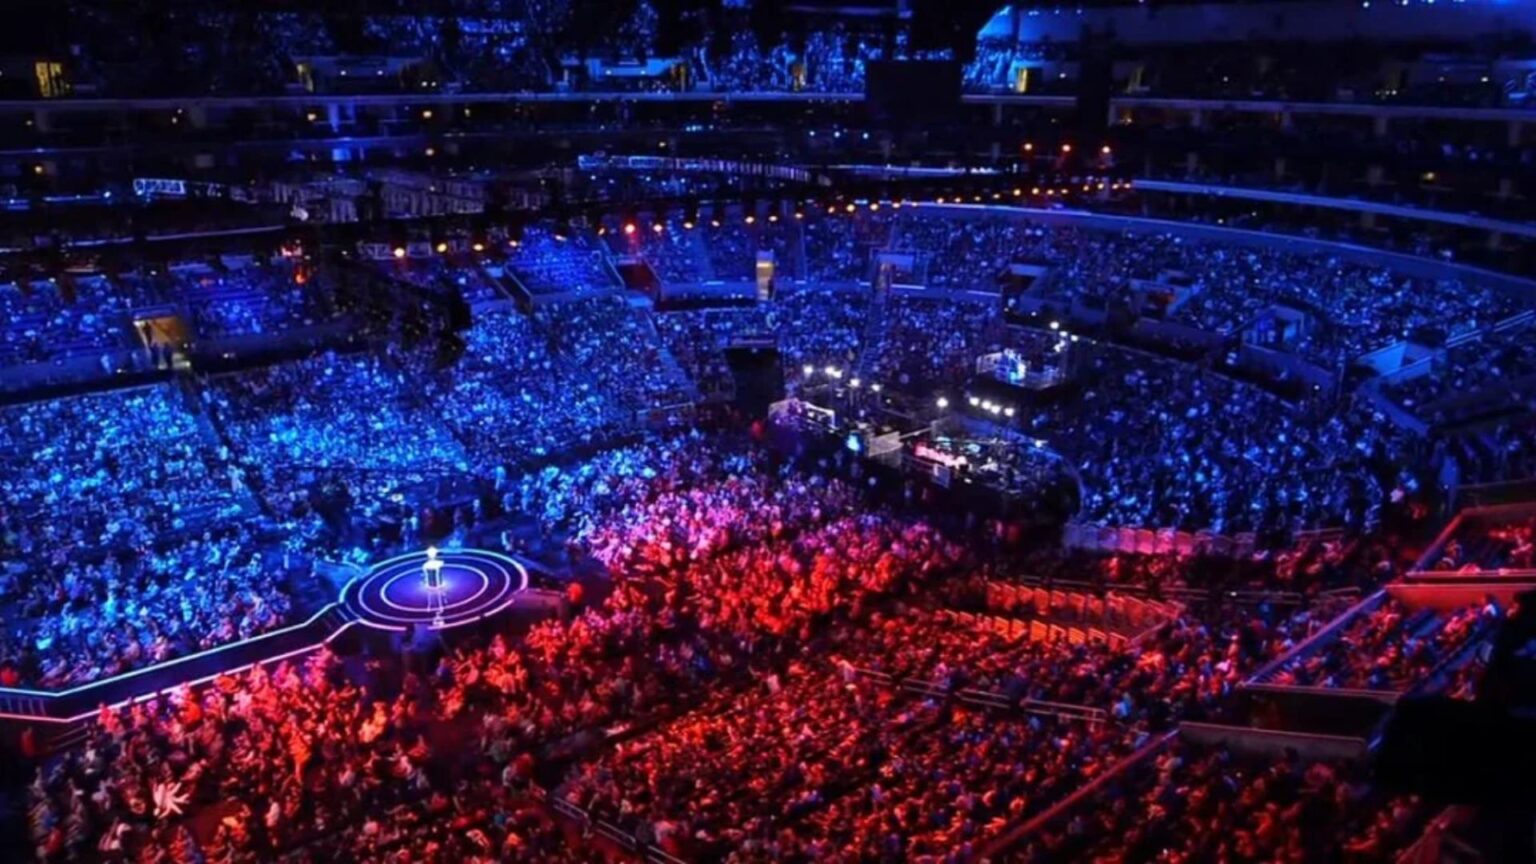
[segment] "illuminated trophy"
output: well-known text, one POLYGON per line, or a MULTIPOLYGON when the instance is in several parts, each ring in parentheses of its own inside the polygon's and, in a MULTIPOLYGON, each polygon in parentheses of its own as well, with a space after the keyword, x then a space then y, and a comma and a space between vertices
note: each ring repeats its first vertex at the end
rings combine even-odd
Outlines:
POLYGON ((422 567, 425 588, 427 592, 429 608, 433 609, 433 626, 440 629, 444 623, 443 615, 446 586, 443 575, 444 561, 438 557, 439 551, 436 547, 429 547, 426 551, 427 558, 422 567))

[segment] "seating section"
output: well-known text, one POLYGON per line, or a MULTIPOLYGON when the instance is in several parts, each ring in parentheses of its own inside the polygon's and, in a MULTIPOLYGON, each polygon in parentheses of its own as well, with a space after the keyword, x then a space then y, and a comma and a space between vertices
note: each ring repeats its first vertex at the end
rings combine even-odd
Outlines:
POLYGON ((676 361, 666 350, 651 319, 620 297, 584 300, 562 305, 557 310, 540 310, 534 318, 547 334, 556 353, 566 362, 592 375, 604 392, 616 395, 621 405, 632 410, 666 405, 687 400, 690 383, 676 361))
POLYGON ((554 355, 544 332, 528 318, 512 311, 477 314, 472 329, 465 334, 466 350, 456 366, 437 372, 422 369, 423 397, 474 457, 491 463, 532 461, 591 443, 623 426, 616 394, 602 389, 594 378, 554 355))
POLYGON ((1378 607, 1359 614, 1325 644, 1290 661, 1270 676, 1270 684, 1394 691, 1405 692, 1478 636, 1500 616, 1496 607, 1472 606, 1441 614, 1429 609, 1409 610, 1390 597, 1378 607))
POLYGON ((0 331, 0 368, 126 349, 132 346, 132 329, 128 314, 136 299, 133 292, 116 282, 99 275, 67 276, 0 283, 0 316, 6 324, 0 331))
POLYGON ((281 509, 306 495, 314 476, 335 472, 382 496, 433 476, 470 469, 469 459, 462 446, 443 423, 440 413, 409 385, 408 372, 386 358, 375 355, 322 356, 209 380, 203 394, 242 464, 261 480, 262 495, 281 509))
POLYGON ((312 282, 304 270, 282 265, 263 265, 246 262, 233 267, 200 264, 173 267, 168 274, 175 296, 187 305, 196 335, 206 339, 275 334, 332 321, 340 314, 322 279, 312 282))
POLYGON ((1092 798, 1075 807, 1063 823, 1047 827, 1007 860, 1024 864, 1112 860, 1145 861, 1172 854, 1186 860, 1229 859, 1269 860, 1280 856, 1305 860, 1386 861, 1411 843, 1433 811, 1428 805, 1410 796, 1395 797, 1370 791, 1362 765, 1306 760, 1292 753, 1277 758, 1235 753, 1228 749, 1180 741, 1140 763, 1092 798))
POLYGON ((586 232, 540 225, 526 227, 520 238, 513 243, 505 263, 527 290, 536 295, 597 293, 617 288, 614 272, 608 264, 600 244, 586 232))

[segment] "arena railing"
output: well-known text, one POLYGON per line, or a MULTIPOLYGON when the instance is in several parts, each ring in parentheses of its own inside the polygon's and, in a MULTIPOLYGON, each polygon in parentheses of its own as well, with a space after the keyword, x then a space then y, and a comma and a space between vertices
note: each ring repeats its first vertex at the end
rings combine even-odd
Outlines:
POLYGON ((882 671, 859 667, 851 667, 854 674, 885 686, 897 688, 924 698, 940 699, 953 698, 976 707, 1006 710, 1016 710, 1036 715, 1079 720, 1096 725, 1107 723, 1108 715, 1105 710, 1081 705, 1007 696, 999 692, 972 688, 956 689, 937 682, 914 678, 898 678, 882 671))
POLYGON ((591 812, 558 795, 553 795, 541 786, 534 784, 530 787, 532 796, 547 805, 556 813, 581 825, 584 829, 603 837, 631 854, 637 855, 650 864, 688 864, 684 860, 672 855, 654 844, 640 840, 638 836, 603 818, 593 816, 591 812))
POLYGON ((1394 864, 1481 864, 1485 859, 1481 853, 1456 837, 1453 832, 1470 818, 1469 809, 1462 806, 1452 805, 1433 817, 1421 836, 1412 844, 1397 855, 1394 864))
POLYGON ((1107 771, 1040 813, 1028 818, 1010 830, 1006 830, 980 853, 978 860, 983 863, 1001 860, 1002 855, 1045 826, 1053 823, 1074 810, 1081 802, 1089 800, 1101 790, 1120 779, 1170 744, 1179 733, 1176 729, 1158 737, 1112 766, 1107 771))

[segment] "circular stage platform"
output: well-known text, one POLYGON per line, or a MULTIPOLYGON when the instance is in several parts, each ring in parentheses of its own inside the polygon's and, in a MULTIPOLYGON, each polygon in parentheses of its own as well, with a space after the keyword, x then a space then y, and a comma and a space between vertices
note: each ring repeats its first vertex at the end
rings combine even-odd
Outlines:
POLYGON ((366 574, 349 582, 342 591, 341 601, 362 623, 379 629, 402 630, 409 624, 445 630, 473 623, 505 610, 528 585, 528 573, 522 565, 504 554, 476 549, 436 551, 435 560, 440 562, 440 588, 429 587, 426 564, 432 559, 426 551, 405 554, 373 565, 366 574))

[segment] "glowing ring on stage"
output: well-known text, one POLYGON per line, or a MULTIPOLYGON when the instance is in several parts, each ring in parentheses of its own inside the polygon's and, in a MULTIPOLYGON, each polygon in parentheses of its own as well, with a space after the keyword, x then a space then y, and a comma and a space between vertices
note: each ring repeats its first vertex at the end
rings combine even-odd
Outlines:
POLYGON ((408 625, 447 629, 473 623, 505 610, 528 585, 527 571, 519 562, 503 554, 480 549, 442 550, 437 557, 442 563, 443 587, 436 592, 426 587, 422 567, 429 558, 424 551, 399 556, 374 564, 367 574, 349 582, 342 592, 341 601, 363 624, 381 629, 402 630, 408 625))
MULTIPOLYGON (((473 574, 479 579, 479 587, 470 595, 440 607, 445 612, 476 601, 490 589, 491 580, 488 574, 479 568, 461 565, 456 572, 461 571, 473 574)), ((409 578, 412 574, 405 572, 400 572, 388 579, 379 589, 379 600, 396 611, 409 612, 419 611, 420 607, 398 603, 390 597, 390 589, 404 579, 409 578)), ((444 593, 451 593, 452 586, 445 580, 444 593)), ((422 590, 430 591, 431 589, 423 588, 422 590)))

